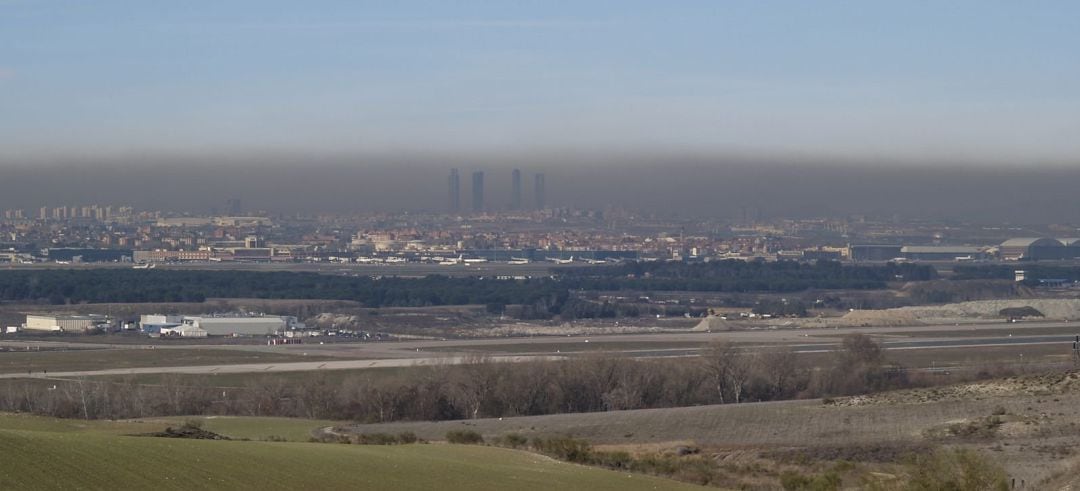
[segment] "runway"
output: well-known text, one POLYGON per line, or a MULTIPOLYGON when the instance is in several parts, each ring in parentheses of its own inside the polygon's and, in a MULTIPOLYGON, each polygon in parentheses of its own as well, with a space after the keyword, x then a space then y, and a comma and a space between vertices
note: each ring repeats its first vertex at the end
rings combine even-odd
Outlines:
MULTIPOLYGON (((290 345, 275 347, 257 347, 269 351, 292 351, 303 350, 304 354, 341 357, 341 360, 226 364, 195 366, 160 366, 93 370, 48 372, 48 378, 71 378, 171 373, 178 374, 270 373, 306 371, 345 370, 461 364, 476 361, 478 354, 469 348, 488 347, 482 354, 485 360, 512 363, 528 361, 565 359, 596 351, 636 358, 655 358, 696 356, 712 341, 720 339, 737 340, 756 340, 739 344, 740 349, 760 350, 778 346, 788 346, 796 353, 806 354, 838 352, 841 348, 840 338, 821 338, 821 342, 806 342, 809 335, 804 333, 797 336, 779 335, 774 342, 760 342, 742 332, 723 333, 640 334, 587 337, 392 342, 348 345, 290 345), (674 347, 643 347, 641 343, 695 342, 696 346, 674 347), (579 346, 591 342, 605 345, 603 350, 569 349, 573 345, 579 346), (526 351, 508 352, 511 347, 521 350, 523 345, 526 351), (801 342, 793 343, 783 341, 790 337, 801 342), (618 344, 626 344, 625 349, 619 349, 618 344), (529 345, 536 346, 536 350, 528 350, 529 345)), ((1062 354, 1070 353, 1074 335, 1015 335, 1010 333, 981 337, 942 339, 886 340, 880 344, 887 351, 933 350, 1044 345, 1060 345, 1062 354)), ((0 374, 0 378, 27 378, 27 373, 0 374)), ((205 346, 217 349, 256 348, 249 346, 205 346)), ((33 373, 30 378, 43 378, 45 373, 33 373)))

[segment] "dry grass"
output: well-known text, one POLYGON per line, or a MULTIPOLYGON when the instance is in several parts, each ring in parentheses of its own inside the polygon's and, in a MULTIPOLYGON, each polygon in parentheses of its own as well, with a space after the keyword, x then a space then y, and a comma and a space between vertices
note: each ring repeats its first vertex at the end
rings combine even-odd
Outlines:
POLYGON ((33 372, 38 376, 44 371, 54 372, 144 367, 188 366, 245 363, 289 362, 326 360, 334 358, 254 351, 221 349, 112 349, 84 350, 65 351, 30 351, 0 352, 0 373, 22 373, 33 372))
MULTIPOLYGON (((841 398, 828 405, 818 400, 558 415, 462 421, 350 425, 351 432, 391 432, 412 431, 422 438, 437 440, 450 429, 471 429, 488 438, 514 432, 528 437, 566 435, 591 441, 601 449, 644 455, 663 455, 679 445, 697 445, 718 461, 749 470, 765 461, 786 465, 801 465, 804 472, 812 462, 853 461, 879 465, 909 450, 944 444, 978 449, 1004 465, 1011 476, 1035 484, 1060 467, 1062 459, 1076 459, 1073 448, 1080 446, 1080 374, 1068 373, 1016 377, 930 389, 908 390, 863 397, 841 398)), ((890 470, 870 466, 860 471, 890 474, 890 470)))

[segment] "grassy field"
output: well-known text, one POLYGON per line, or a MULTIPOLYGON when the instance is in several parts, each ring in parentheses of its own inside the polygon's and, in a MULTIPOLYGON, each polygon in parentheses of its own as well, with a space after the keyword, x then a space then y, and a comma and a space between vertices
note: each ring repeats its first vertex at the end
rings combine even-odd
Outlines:
POLYGON ((958 403, 910 407, 836 408, 826 407, 818 400, 762 403, 537 416, 459 421, 376 424, 353 426, 355 432, 414 432, 422 438, 437 439, 452 429, 472 429, 489 438, 508 433, 519 433, 526 436, 570 435, 600 444, 645 443, 692 440, 702 444, 742 444, 799 445, 813 441, 821 443, 866 443, 916 438, 919 433, 910 431, 913 426, 929 426, 967 417, 970 413, 989 414, 994 405, 986 402, 958 403))
POLYGON ((282 439, 293 442, 308 442, 313 430, 342 423, 326 420, 262 417, 204 416, 174 417, 156 417, 117 421, 101 420, 60 419, 24 414, 10 414, 0 413, 0 430, 42 431, 67 433, 86 432, 99 434, 126 435, 158 431, 169 426, 177 427, 191 421, 197 421, 203 429, 235 439, 263 440, 282 439))
POLYGON ((138 422, 152 424, 157 426, 168 425, 176 426, 192 420, 199 421, 203 429, 235 439, 266 440, 275 439, 283 439, 293 442, 308 442, 313 430, 341 423, 327 420, 261 417, 207 416, 190 417, 142 418, 138 422))
POLYGON ((294 362, 328 360, 337 358, 225 349, 103 349, 98 350, 44 351, 18 351, 0 352, 0 373, 17 373, 50 371, 57 372, 123 368, 209 365, 239 363, 294 362))
MULTIPOLYGON (((136 433, 163 429, 160 422, 77 422, 3 414, 0 421, 0 489, 393 489, 398 490, 455 489, 590 489, 601 490, 690 489, 694 487, 667 480, 567 464, 525 452, 482 446, 434 445, 373 446, 281 442, 195 440, 124 436, 124 432, 136 433)), ((280 432, 284 427, 313 426, 321 422, 291 422, 237 419, 221 422, 221 429, 244 432, 268 423, 267 429, 280 432)), ((208 430, 218 421, 206 421, 208 430)))

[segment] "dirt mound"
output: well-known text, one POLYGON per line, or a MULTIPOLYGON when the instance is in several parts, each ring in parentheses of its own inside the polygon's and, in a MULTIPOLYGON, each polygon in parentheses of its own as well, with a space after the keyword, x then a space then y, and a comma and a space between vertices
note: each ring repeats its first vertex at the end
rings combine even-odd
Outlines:
POLYGON ((692 330, 696 332, 706 332, 729 331, 732 329, 730 324, 725 320, 717 316, 710 316, 701 320, 692 330))
POLYGON ((1080 319, 1080 299, 1013 299, 1011 300, 983 300, 932 306, 913 306, 879 310, 856 310, 848 313, 839 319, 830 321, 833 325, 848 326, 899 326, 969 322, 981 319, 995 319, 1009 317, 1003 313, 1024 311, 1041 313, 1046 320, 1067 320, 1080 319))
POLYGON ((902 390, 883 393, 829 399, 828 405, 842 407, 882 405, 911 404, 945 401, 960 401, 992 396, 1045 395, 1072 393, 1080 393, 1080 373, 1076 372, 1021 376, 941 387, 902 390))
POLYGON ((143 434, 138 436, 158 437, 165 438, 178 438, 204 440, 230 440, 230 438, 213 432, 208 431, 198 427, 185 425, 177 428, 168 427, 163 431, 143 434))
POLYGON ((887 309, 885 310, 858 310, 850 312, 842 317, 839 321, 840 324, 850 326, 903 326, 918 325, 923 324, 914 313, 909 312, 898 309, 887 309))
POLYGON ((352 328, 358 325, 360 321, 359 317, 355 315, 327 313, 321 313, 307 321, 321 329, 343 329, 352 328))
POLYGON ((594 335, 621 334, 654 333, 670 332, 674 329, 655 326, 611 325, 595 325, 564 323, 557 325, 547 325, 520 322, 511 324, 504 324, 493 327, 473 328, 457 332, 460 337, 520 337, 543 336, 594 335))
POLYGON ((919 318, 934 317, 963 317, 996 318, 1000 317, 1000 312, 1006 309, 1031 308, 1040 312, 1048 319, 1080 319, 1080 299, 1015 299, 1011 300, 984 300, 925 307, 905 307, 898 309, 912 312, 919 318))

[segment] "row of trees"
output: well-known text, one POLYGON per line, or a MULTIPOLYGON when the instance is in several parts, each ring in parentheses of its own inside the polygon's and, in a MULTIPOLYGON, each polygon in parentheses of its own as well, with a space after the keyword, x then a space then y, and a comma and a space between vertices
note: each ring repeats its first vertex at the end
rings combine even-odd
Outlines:
POLYGON ((419 367, 389 375, 373 372, 336 379, 318 373, 299 380, 259 375, 242 387, 221 388, 210 385, 212 378, 167 378, 155 386, 128 382, 75 381, 57 384, 55 388, 32 381, 10 382, 0 389, 0 411, 21 411, 71 418, 130 418, 157 415, 215 414, 304 417, 377 422, 405 420, 444 420, 686 406, 817 397, 897 388, 922 383, 887 365, 878 346, 867 337, 857 336, 845 339, 843 349, 831 366, 812 370, 787 348, 751 352, 725 342, 710 346, 699 359, 641 360, 603 355, 583 356, 563 361, 497 362, 478 357, 462 365, 419 367))
POLYGON ((810 288, 837 289, 863 289, 884 288, 890 281, 925 281, 937 278, 937 272, 932 266, 909 263, 889 263, 882 265, 850 266, 834 261, 801 262, 797 261, 761 261, 723 260, 703 263, 691 262, 634 262, 603 268, 578 268, 565 273, 569 276, 589 281, 582 282, 591 286, 583 289, 602 290, 635 289, 639 290, 708 291, 759 291, 782 292, 801 291, 810 288))
POLYGON ((355 300, 369 307, 407 307, 478 304, 529 304, 557 305, 566 298, 566 288, 548 278, 525 280, 500 280, 463 277, 430 276, 425 278, 380 278, 325 275, 313 273, 236 271, 93 269, 89 270, 17 270, 0 272, 0 300, 75 304, 82 303, 202 302, 207 298, 317 299, 334 300, 355 300))
POLYGON ((705 263, 656 262, 571 270, 559 277, 512 280, 432 275, 424 278, 358 277, 286 272, 100 269, 82 270, 17 270, 0 272, 0 300, 57 304, 102 303, 202 302, 209 298, 313 299, 358 301, 368 307, 410 307, 477 304, 488 305, 494 312, 514 304, 512 315, 522 318, 547 318, 564 314, 567 318, 632 316, 644 313, 641 306, 606 305, 577 301, 569 292, 614 291, 792 292, 813 289, 881 289, 895 279, 916 280, 934 278, 934 268, 909 264, 870 266, 844 266, 836 262, 801 263, 789 261, 772 262, 727 260, 705 263))
POLYGON ((953 268, 954 274, 952 279, 961 280, 987 279, 1010 280, 1014 279, 1016 269, 1024 269, 1029 284, 1037 284, 1039 279, 1062 279, 1070 281, 1080 281, 1080 267, 1074 266, 1035 264, 1027 262, 1007 266, 991 265, 958 265, 953 268))

